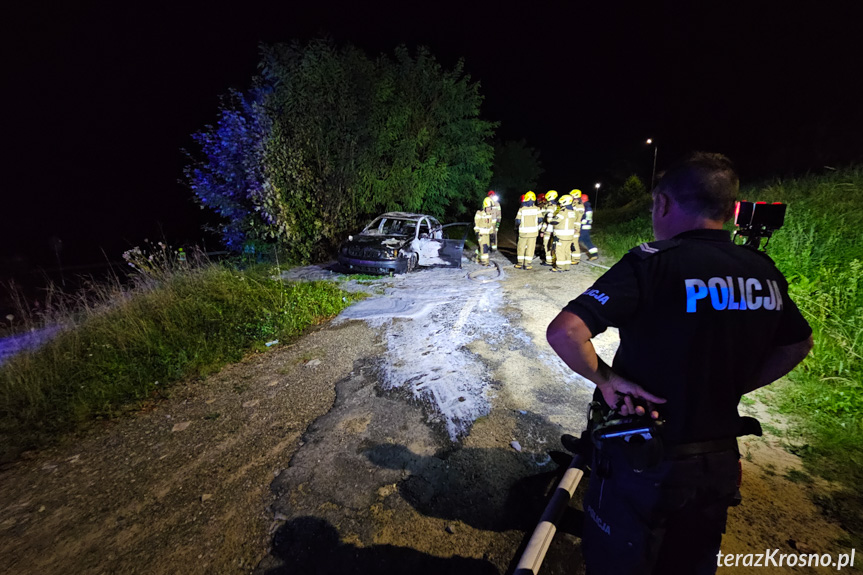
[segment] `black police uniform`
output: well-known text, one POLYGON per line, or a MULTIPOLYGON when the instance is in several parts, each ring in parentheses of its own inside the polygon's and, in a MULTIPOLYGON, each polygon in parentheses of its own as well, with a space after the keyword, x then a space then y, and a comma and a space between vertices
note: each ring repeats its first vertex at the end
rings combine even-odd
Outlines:
POLYGON ((631 250, 589 289, 564 308, 582 318, 594 337, 609 327, 618 327, 621 341, 612 366, 616 373, 668 401, 659 408, 666 423, 661 434, 666 457, 646 470, 635 471, 625 450, 606 443, 593 461, 593 473, 585 500, 585 529, 582 546, 589 573, 713 573, 729 506, 736 492, 739 457, 734 440, 741 430, 737 407, 743 391, 753 385, 770 348, 798 343, 810 337, 811 329, 787 294, 787 283, 768 255, 733 243, 725 230, 692 230, 668 240, 643 244, 631 250), (694 444, 716 446, 685 457, 675 456, 694 444))

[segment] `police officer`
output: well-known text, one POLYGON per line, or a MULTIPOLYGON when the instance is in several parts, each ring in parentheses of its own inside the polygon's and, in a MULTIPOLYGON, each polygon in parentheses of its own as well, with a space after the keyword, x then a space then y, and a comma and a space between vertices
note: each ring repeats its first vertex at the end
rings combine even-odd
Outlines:
POLYGON ((594 451, 592 473, 584 502, 583 554, 589 574, 713 573, 729 506, 736 493, 739 459, 736 438, 741 432, 737 407, 742 395, 780 378, 802 360, 812 347, 811 329, 787 293, 787 283, 770 258, 760 252, 732 243, 722 224, 731 218, 739 183, 730 161, 720 154, 694 153, 665 173, 653 191, 652 221, 656 241, 636 246, 584 293, 568 304, 547 328, 548 343, 569 367, 597 385, 596 397, 605 409, 619 405, 619 413, 662 417, 661 450, 654 450, 648 465, 634 466, 643 448, 620 441, 605 441, 594 451), (590 339, 610 327, 619 327, 620 343, 611 368, 597 356, 590 339))
POLYGON ((582 194, 581 201, 584 208, 584 214, 582 217, 578 245, 587 252, 589 261, 598 259, 598 248, 592 242, 591 237, 591 233, 593 218, 593 210, 587 194, 582 194))
POLYGON ((490 265, 489 261, 490 255, 490 236, 494 228, 493 202, 490 197, 486 197, 483 201, 483 207, 476 212, 475 217, 475 225, 474 230, 477 236, 479 257, 478 258, 479 263, 484 266, 490 265))
POLYGON ((523 268, 527 270, 533 269, 531 263, 535 252, 536 244, 536 239, 538 235, 541 217, 541 210, 535 204, 536 197, 533 191, 529 191, 522 197, 522 205, 517 213, 515 223, 518 231, 517 254, 517 262, 514 267, 517 269, 523 268))

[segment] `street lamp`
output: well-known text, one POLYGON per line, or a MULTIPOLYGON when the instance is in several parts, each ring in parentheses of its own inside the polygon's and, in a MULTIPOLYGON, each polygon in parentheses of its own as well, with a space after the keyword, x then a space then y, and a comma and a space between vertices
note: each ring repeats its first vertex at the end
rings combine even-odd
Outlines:
POLYGON ((597 209, 598 205, 598 195, 601 184, 597 182, 595 185, 596 192, 595 197, 594 205, 593 207, 594 211, 597 209))
POLYGON ((654 186, 655 175, 658 150, 658 145, 654 144, 653 140, 649 138, 645 141, 649 145, 653 144, 654 146, 654 156, 652 176, 651 177, 650 190, 652 190, 654 186))

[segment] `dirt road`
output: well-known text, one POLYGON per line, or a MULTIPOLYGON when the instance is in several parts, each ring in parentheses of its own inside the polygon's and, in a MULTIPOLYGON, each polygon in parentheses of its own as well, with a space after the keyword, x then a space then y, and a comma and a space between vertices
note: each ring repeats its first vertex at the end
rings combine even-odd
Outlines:
MULTIPOLYGON (((376 281, 364 287, 374 295, 332 323, 289 346, 276 348, 174 391, 171 398, 123 420, 106 424, 54 449, 34 454, 0 473, 0 563, 8 573, 459 573, 510 573, 557 476, 547 450, 560 448, 559 435, 582 429, 591 387, 565 369, 544 342, 545 326, 564 304, 587 288, 601 270, 583 264, 563 275, 539 266, 530 271, 513 270, 503 254, 494 255, 504 275, 485 284, 465 277, 478 267, 468 262, 462 271, 432 270, 376 281)), ((786 479, 785 470, 800 464, 771 438, 746 443, 754 463, 745 460, 744 506, 734 509, 723 551, 740 552, 797 546, 823 553, 848 551, 833 544, 842 531, 822 519, 805 494, 809 487, 786 479)), ((556 536, 542 573, 581 573, 578 538, 566 533, 556 536)), ((617 343, 611 330, 598 341, 599 354, 610 360, 617 343)), ((807 573, 800 568, 772 572, 807 573)), ((297 271, 313 277, 314 268, 297 271)))

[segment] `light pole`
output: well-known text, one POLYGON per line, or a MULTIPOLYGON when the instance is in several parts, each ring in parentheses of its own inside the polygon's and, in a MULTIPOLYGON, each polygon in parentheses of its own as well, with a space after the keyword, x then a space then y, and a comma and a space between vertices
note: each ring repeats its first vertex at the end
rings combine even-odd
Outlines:
POLYGON ((653 144, 654 148, 654 155, 653 168, 650 185, 651 192, 654 186, 657 156, 658 154, 658 145, 654 144, 652 139, 648 138, 645 142, 649 145, 653 144))
POLYGON ((598 195, 601 184, 597 182, 595 185, 596 192, 595 197, 594 205, 593 207, 594 211, 597 209, 598 205, 598 195))

